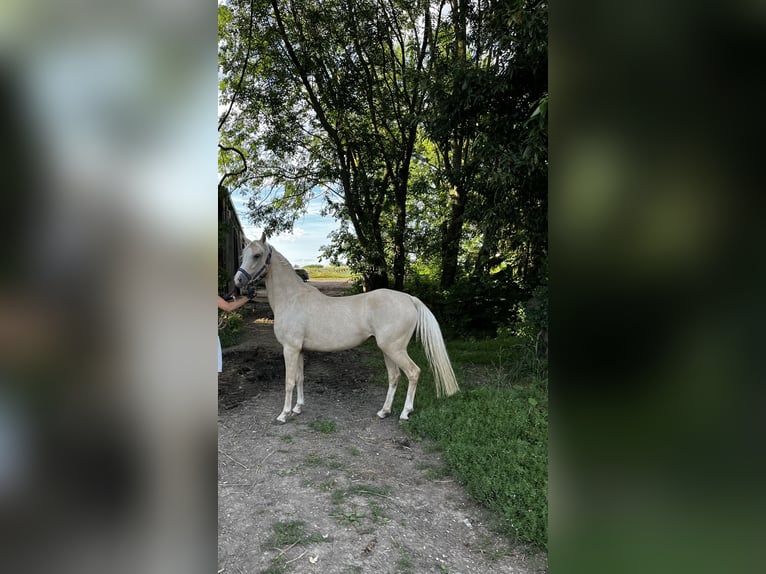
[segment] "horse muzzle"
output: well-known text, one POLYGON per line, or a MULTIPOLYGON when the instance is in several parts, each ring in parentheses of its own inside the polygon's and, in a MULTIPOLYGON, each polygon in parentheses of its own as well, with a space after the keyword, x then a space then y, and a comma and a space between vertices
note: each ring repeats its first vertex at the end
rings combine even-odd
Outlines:
POLYGON ((240 288, 244 287, 252 281, 252 276, 246 271, 242 268, 239 268, 235 274, 234 279, 234 283, 236 287, 240 288))

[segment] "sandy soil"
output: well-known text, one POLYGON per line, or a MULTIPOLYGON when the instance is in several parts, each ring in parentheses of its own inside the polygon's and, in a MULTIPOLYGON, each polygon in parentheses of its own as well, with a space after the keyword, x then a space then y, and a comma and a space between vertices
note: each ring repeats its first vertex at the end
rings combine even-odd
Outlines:
MULTIPOLYGON (((415 441, 395 415, 382 421, 376 415, 386 395, 385 374, 372 369, 366 359, 372 351, 363 348, 335 353, 305 353, 305 411, 281 426, 275 422, 284 401, 284 368, 280 347, 273 334, 272 315, 264 293, 258 293, 255 304, 245 307, 245 333, 240 344, 224 350, 224 372, 219 375, 218 532, 218 573, 463 573, 546 573, 546 559, 491 530, 492 517, 468 497, 460 485, 444 473, 440 455, 429 443, 415 441), (274 536, 281 529, 304 535, 280 538, 274 536)), ((310 281, 329 295, 338 295, 347 287, 344 281, 310 281)), ((399 393, 405 392, 406 384, 400 384, 399 393)))

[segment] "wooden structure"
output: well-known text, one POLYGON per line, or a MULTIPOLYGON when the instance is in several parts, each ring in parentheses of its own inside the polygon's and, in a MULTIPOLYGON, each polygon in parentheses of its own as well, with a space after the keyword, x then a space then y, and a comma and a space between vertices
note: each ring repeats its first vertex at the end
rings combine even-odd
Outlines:
POLYGON ((239 266, 242 251, 248 242, 243 230, 241 223, 234 207, 228 189, 224 186, 218 186, 218 282, 219 294, 223 295, 229 293, 235 288, 233 278, 239 266))

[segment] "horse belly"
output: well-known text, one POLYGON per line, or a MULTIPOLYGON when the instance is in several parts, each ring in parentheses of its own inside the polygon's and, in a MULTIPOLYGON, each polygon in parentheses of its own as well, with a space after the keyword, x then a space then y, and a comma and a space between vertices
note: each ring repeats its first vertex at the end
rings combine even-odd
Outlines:
POLYGON ((320 351, 335 351, 349 349, 357 346, 369 338, 372 334, 369 330, 361 326, 356 325, 342 324, 336 320, 335 322, 315 323, 307 327, 304 338, 303 348, 307 350, 320 351))

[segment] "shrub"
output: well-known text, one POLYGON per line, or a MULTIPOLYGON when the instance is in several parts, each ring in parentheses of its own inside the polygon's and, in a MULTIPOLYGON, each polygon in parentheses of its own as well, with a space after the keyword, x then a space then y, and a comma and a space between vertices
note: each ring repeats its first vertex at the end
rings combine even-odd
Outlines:
POLYGON ((505 269, 478 280, 468 276, 459 278, 453 287, 442 291, 438 284, 438 278, 425 275, 415 275, 408 282, 408 291, 422 300, 434 313, 444 327, 456 334, 473 336, 494 337, 503 326, 514 324, 518 318, 519 306, 524 297, 522 289, 515 283, 510 269, 505 269))
POLYGON ((520 320, 514 329, 517 335, 528 342, 538 355, 547 357, 548 343, 548 326, 549 312, 548 289, 547 285, 541 285, 533 290, 532 297, 524 303, 519 305, 518 315, 520 320))
POLYGON ((219 311, 219 334, 220 342, 222 347, 227 347, 235 345, 239 343, 241 336, 244 322, 242 316, 237 312, 224 313, 219 311))

